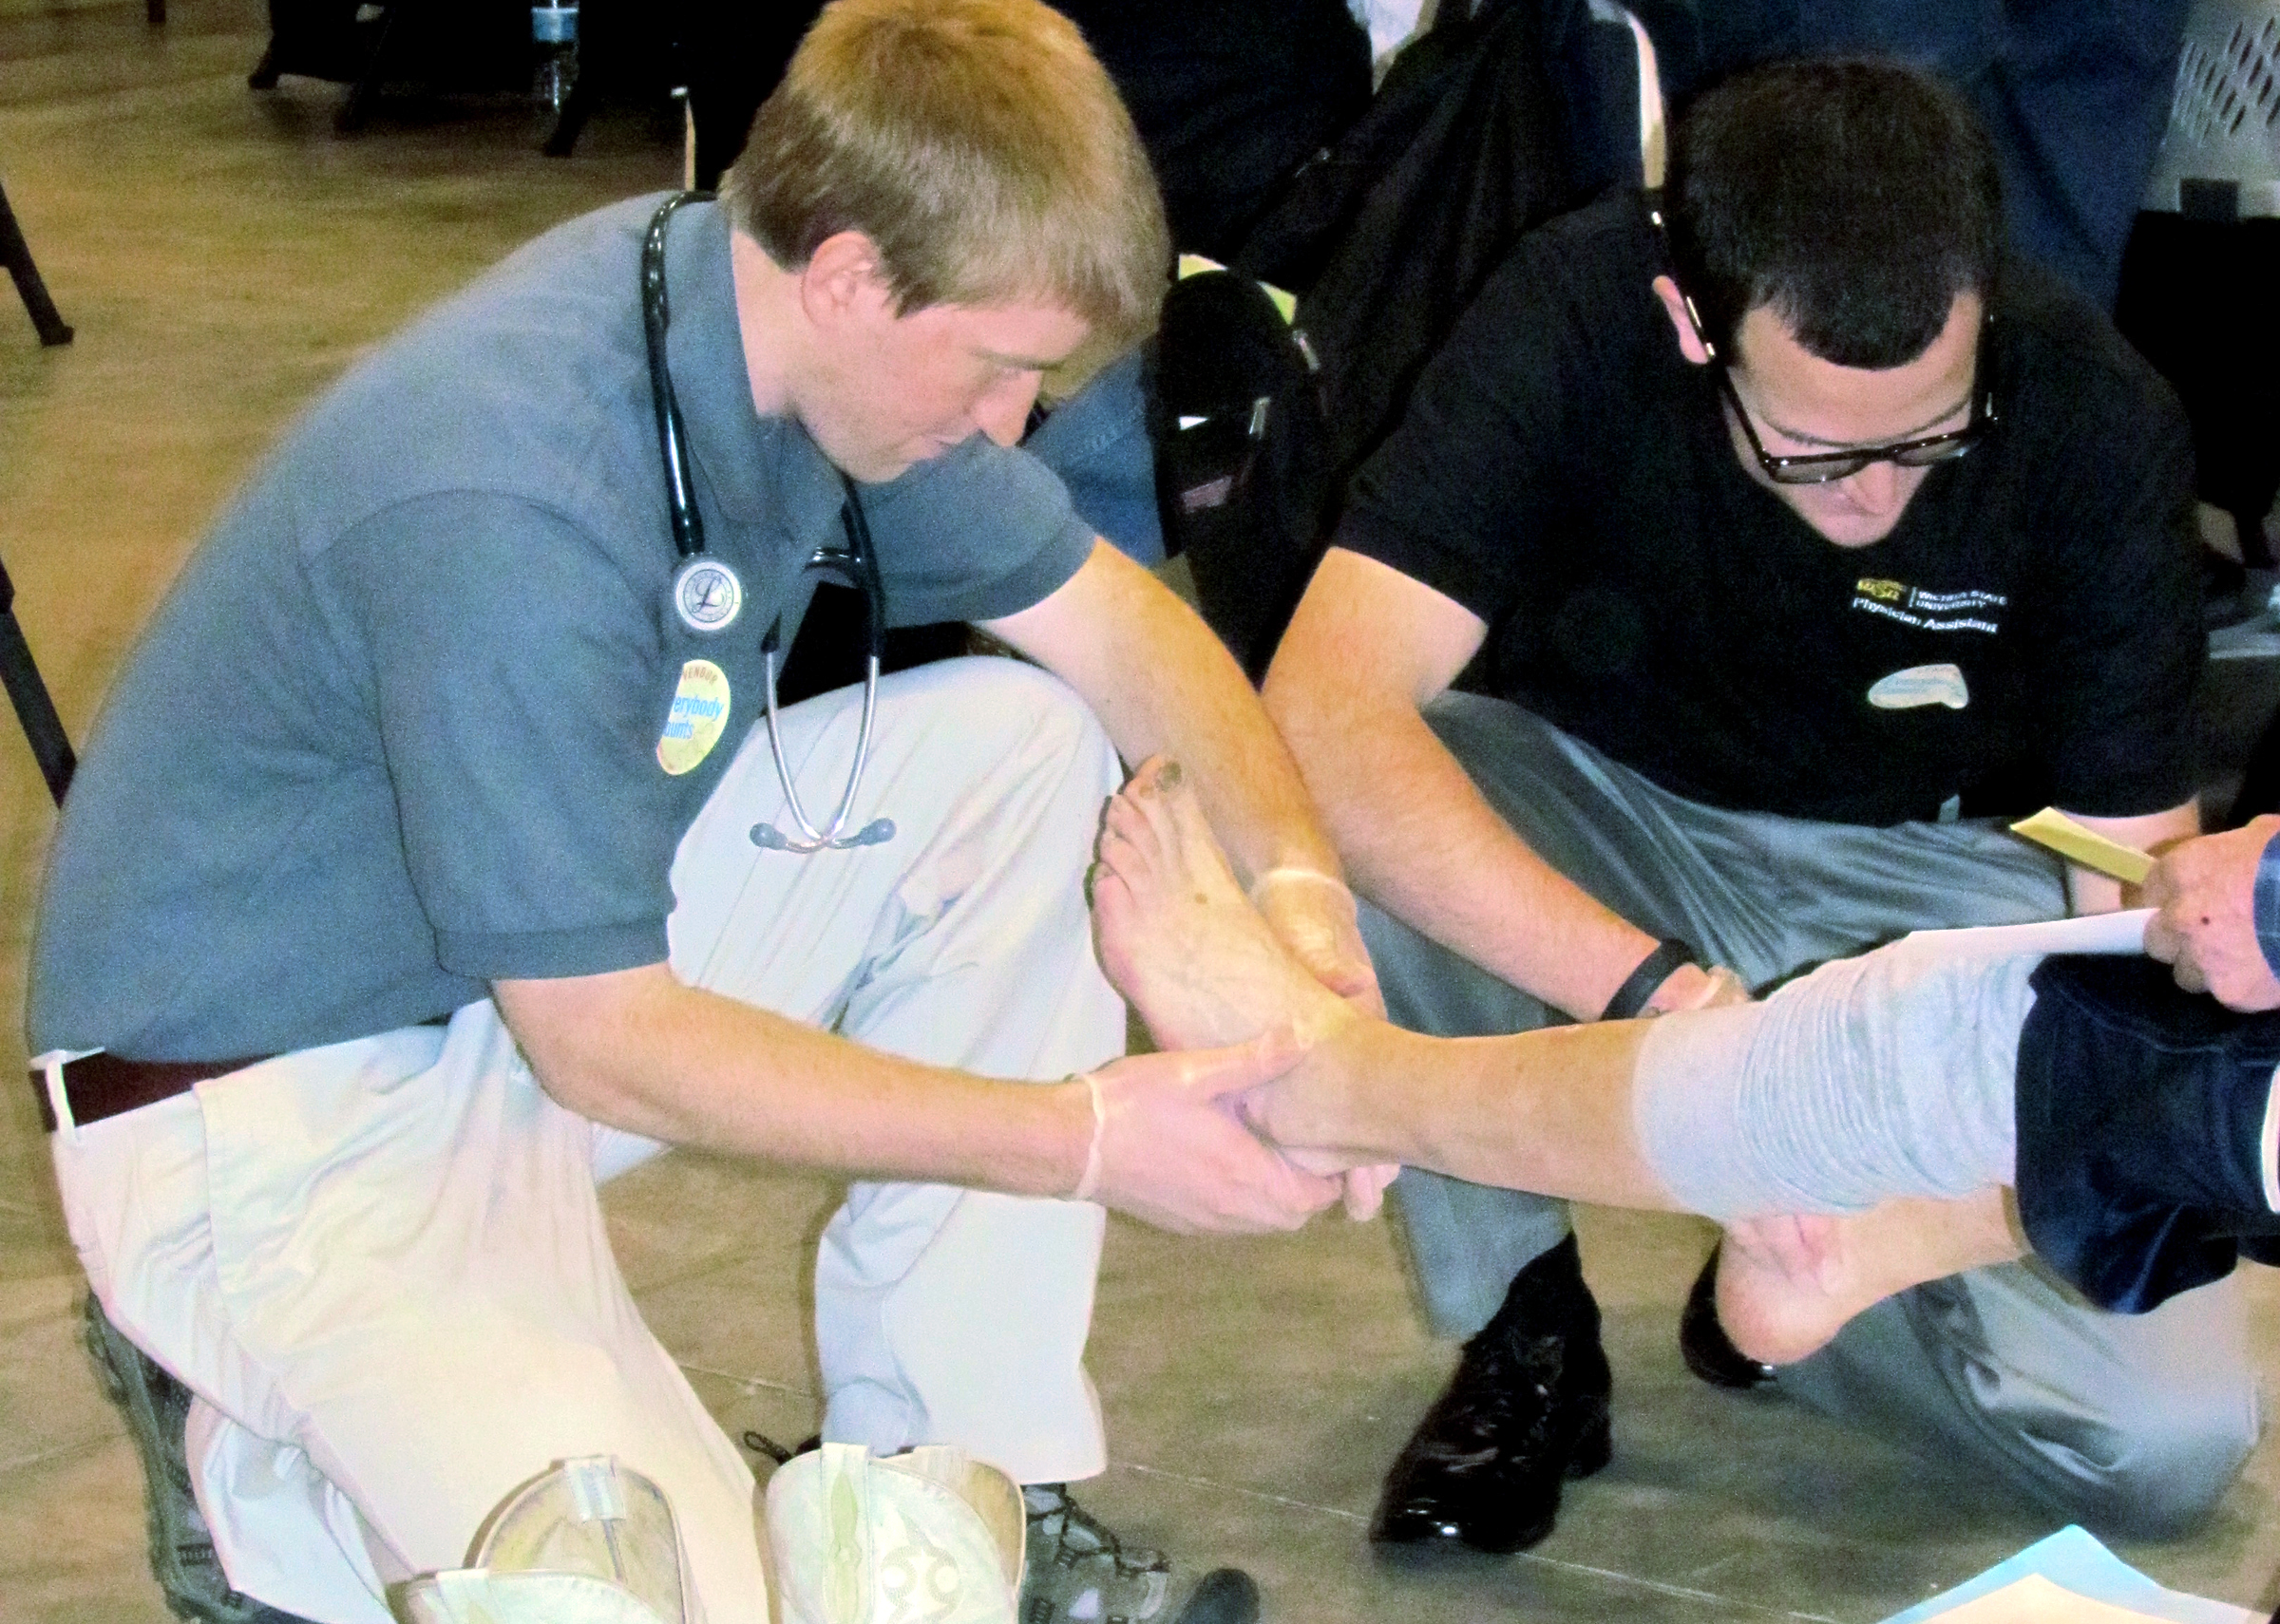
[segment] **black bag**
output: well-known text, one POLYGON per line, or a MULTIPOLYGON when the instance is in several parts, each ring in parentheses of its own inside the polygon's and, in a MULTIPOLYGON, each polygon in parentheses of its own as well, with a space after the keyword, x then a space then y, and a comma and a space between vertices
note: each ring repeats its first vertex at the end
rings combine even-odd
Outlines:
POLYGON ((1330 451, 1312 361, 1276 305, 1256 280, 1231 272, 1215 270, 1181 279, 1166 296, 1146 390, 1159 506, 1168 552, 1185 553, 1208 621, 1256 682, 1313 568, 1311 558, 1280 539, 1317 535, 1330 486, 1330 451))
POLYGON ((1188 378, 1191 400, 1206 392, 1193 376, 1224 369, 1216 394, 1235 403, 1269 398, 1261 445, 1225 503, 1199 506, 1176 437, 1157 440, 1158 458, 1174 465, 1160 482, 1167 549, 1188 555, 1204 615, 1254 676, 1263 670, 1336 522, 1346 481, 1399 421, 1417 375, 1521 232, 1587 200, 1610 183, 1641 180, 1637 51, 1626 23, 1596 20, 1586 0, 1492 0, 1470 18, 1458 8, 1396 60, 1370 110, 1325 156, 1305 167, 1236 259, 1234 269, 1300 293, 1291 351, 1232 340, 1224 321, 1177 322, 1168 303, 1158 366, 1161 379, 1188 378), (1292 353, 1314 365, 1313 379, 1302 389, 1292 373, 1292 353))

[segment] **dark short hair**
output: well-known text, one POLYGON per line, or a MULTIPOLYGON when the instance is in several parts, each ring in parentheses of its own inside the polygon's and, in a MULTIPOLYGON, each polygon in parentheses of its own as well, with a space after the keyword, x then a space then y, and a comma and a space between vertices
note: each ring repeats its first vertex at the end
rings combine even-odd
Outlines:
POLYGON ((1969 292, 1991 297, 2002 230, 2000 181, 1994 149, 1984 129, 1960 99, 1933 80, 1899 63, 1854 59, 1803 59, 1760 66, 1727 81, 1697 101, 1675 132, 1667 197, 1676 274, 1700 312, 1708 337, 1731 355, 1733 335, 1749 311, 1766 307, 1808 351, 1838 365, 1873 369, 1899 366, 1923 353, 1944 328, 1957 295, 1969 292))

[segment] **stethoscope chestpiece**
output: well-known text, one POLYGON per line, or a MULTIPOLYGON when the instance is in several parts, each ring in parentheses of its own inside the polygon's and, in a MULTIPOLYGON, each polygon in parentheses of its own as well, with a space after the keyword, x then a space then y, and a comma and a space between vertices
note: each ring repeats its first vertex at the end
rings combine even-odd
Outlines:
MULTIPOLYGON (((689 486, 690 454, 670 375, 666 341, 670 319, 665 271, 666 228, 675 209, 697 195, 684 193, 664 200, 652 217, 641 250, 640 285, 644 332, 671 529, 681 560, 672 579, 671 597, 674 613, 689 632, 710 635, 725 631, 738 619, 745 603, 744 587, 734 569, 706 552, 702 520, 689 486)), ((862 506, 853 481, 842 474, 846 551, 820 550, 808 567, 845 575, 864 595, 866 612, 867 655, 858 738, 846 789, 832 821, 820 827, 806 814, 785 754, 778 719, 777 667, 780 619, 763 636, 764 713, 770 749, 796 835, 788 835, 770 822, 752 825, 749 837, 761 849, 805 855, 881 844, 894 838, 894 821, 882 817, 847 833, 867 759, 875 718, 885 623, 884 593, 862 506)))
POLYGON ((744 604, 744 588, 733 568, 708 554, 699 553, 683 560, 672 581, 672 601, 678 618, 691 632, 708 635, 725 631, 738 619, 744 604))

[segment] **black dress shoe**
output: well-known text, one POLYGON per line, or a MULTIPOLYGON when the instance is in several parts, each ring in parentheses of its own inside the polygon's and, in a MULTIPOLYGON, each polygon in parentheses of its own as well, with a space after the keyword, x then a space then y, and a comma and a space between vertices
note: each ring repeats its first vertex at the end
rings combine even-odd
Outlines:
POLYGON ((1389 1473, 1370 1533, 1375 1542, 1402 1543, 1452 1540, 1499 1555, 1534 1545, 1552 1530, 1564 1479, 1586 1477, 1607 1463, 1611 1449, 1608 1414, 1611 1376, 1600 1341, 1600 1313, 1582 1277, 1575 1240, 1571 1236, 1516 1275, 1496 1316, 1467 1343, 1453 1381, 1419 1426, 1389 1473))
POLYGON ((1776 1367, 1749 1357, 1734 1345, 1719 1321, 1715 1291, 1721 1248, 1714 1247, 1690 1292, 1680 1320, 1679 1340, 1682 1359, 1691 1372, 1710 1386, 1743 1391, 1774 1382, 1778 1372, 1776 1367))

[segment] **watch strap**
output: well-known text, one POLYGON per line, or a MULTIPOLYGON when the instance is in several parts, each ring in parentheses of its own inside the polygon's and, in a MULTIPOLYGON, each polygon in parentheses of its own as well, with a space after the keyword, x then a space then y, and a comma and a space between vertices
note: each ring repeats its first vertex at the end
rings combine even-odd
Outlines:
POLYGON ((1639 964, 1616 991, 1598 1019, 1606 1022, 1638 1018, 1657 990, 1679 968, 1700 963, 1693 948, 1682 939, 1674 937, 1665 938, 1639 964))

